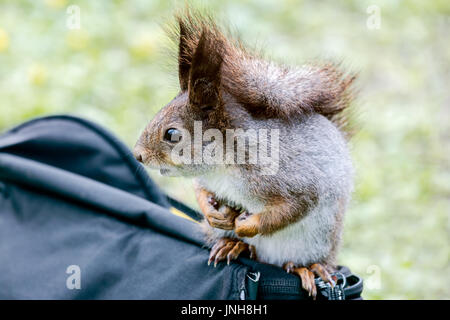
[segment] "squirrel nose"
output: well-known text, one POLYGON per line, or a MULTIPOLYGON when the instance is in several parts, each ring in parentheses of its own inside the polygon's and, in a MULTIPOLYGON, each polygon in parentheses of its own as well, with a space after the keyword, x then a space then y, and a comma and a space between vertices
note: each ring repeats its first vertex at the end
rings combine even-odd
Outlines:
POLYGON ((144 163, 143 151, 139 148, 135 148, 133 151, 133 154, 136 160, 141 163, 144 163))
POLYGON ((135 157, 137 161, 142 163, 142 155, 140 154, 135 154, 135 157))

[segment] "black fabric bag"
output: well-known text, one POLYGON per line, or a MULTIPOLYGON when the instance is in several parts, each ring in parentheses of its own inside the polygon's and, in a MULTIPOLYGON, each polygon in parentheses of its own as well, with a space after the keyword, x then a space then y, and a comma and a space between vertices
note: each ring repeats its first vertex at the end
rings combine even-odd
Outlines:
MULTIPOLYGON (((199 214, 163 194, 147 175, 145 170, 133 157, 130 151, 112 135, 93 123, 70 116, 51 116, 30 121, 0 135, 0 299, 303 299, 307 298, 297 277, 286 273, 280 268, 242 258, 230 264, 220 263, 216 268, 207 265, 208 254, 198 227, 199 214), (78 283, 80 288, 74 288, 73 283, 78 283)), ((362 291, 362 281, 345 268, 341 268, 346 280, 345 295, 347 299, 359 299, 362 291)))

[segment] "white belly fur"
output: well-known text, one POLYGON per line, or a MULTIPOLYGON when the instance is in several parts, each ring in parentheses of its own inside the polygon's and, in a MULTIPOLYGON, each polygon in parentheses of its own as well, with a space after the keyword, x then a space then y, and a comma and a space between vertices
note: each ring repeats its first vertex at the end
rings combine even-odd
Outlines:
POLYGON ((262 262, 276 265, 281 267, 284 263, 293 261, 296 265, 307 266, 313 263, 318 262, 325 258, 329 253, 332 245, 331 240, 331 234, 335 220, 335 216, 332 208, 323 205, 319 205, 304 218, 269 236, 258 235, 252 238, 244 238, 243 241, 247 243, 255 246, 258 260, 262 262))
POLYGON ((240 175, 239 171, 232 171, 231 169, 228 171, 217 171, 210 175, 199 177, 198 182, 208 190, 212 192, 220 199, 227 199, 228 201, 232 201, 245 207, 248 211, 253 213, 262 211, 265 205, 265 204, 259 201, 253 197, 249 196, 246 187, 245 181, 238 178, 240 175))
MULTIPOLYGON (((324 259, 330 251, 332 245, 331 240, 331 234, 335 222, 337 209, 336 204, 332 201, 321 200, 316 208, 312 210, 302 219, 271 235, 266 236, 260 235, 250 238, 244 238, 243 241, 247 243, 255 246, 257 256, 259 261, 280 266, 287 262, 291 261, 297 264, 306 266, 324 259)), ((256 201, 250 197, 246 196, 245 183, 240 183, 234 179, 227 179, 229 173, 222 175, 216 173, 215 175, 200 178, 199 182, 209 190, 213 191, 218 197, 231 200, 243 206, 253 213, 261 212, 264 207, 264 203, 256 201)), ((215 229, 216 237, 232 236, 233 232, 215 229)))

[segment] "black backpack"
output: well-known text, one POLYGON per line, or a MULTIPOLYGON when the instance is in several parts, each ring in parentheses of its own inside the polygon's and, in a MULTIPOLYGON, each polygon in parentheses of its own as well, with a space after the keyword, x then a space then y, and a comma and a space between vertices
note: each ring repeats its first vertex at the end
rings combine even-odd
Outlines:
MULTIPOLYGON (((301 287, 299 278, 277 267, 261 263, 242 257, 228 266, 221 262, 216 268, 207 265, 208 253, 198 228, 199 213, 168 197, 158 188, 124 145, 107 131, 88 121, 69 116, 51 116, 30 121, 0 135, 0 262, 0 299, 265 299, 309 299, 301 287), (77 286, 71 285, 71 277, 78 271, 77 286)), ((339 285, 332 289, 318 280, 319 299, 361 299, 362 280, 343 266, 338 271, 339 285)))

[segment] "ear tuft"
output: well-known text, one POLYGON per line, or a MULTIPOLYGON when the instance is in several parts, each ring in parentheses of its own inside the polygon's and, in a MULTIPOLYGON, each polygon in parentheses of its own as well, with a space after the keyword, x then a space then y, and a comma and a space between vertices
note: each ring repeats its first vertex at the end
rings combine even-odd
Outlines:
POLYGON ((179 75, 180 88, 183 91, 187 90, 188 86, 189 76, 189 71, 191 63, 192 56, 188 43, 189 39, 188 38, 187 27, 183 21, 179 19, 179 44, 178 53, 179 75))
POLYGON ((204 29, 199 39, 197 47, 193 56, 189 76, 189 99, 191 104, 199 106, 210 105, 215 105, 219 102, 220 96, 221 74, 221 67, 223 62, 224 48, 223 42, 214 35, 211 31, 204 29))
POLYGON ((177 44, 178 54, 178 71, 180 87, 181 91, 185 91, 188 89, 189 79, 189 74, 192 63, 192 60, 202 34, 205 30, 214 37, 220 37, 221 35, 212 17, 196 10, 190 9, 188 5, 184 10, 178 11, 175 15, 175 23, 166 26, 166 31, 173 43, 177 44))

